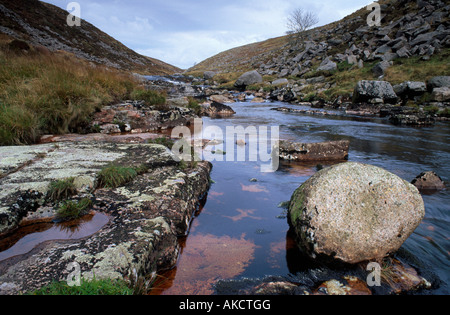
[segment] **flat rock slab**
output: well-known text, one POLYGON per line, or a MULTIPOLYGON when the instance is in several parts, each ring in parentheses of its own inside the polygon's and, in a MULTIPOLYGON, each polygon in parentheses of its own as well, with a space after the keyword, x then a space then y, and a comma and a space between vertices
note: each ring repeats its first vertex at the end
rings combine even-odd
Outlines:
POLYGON ((46 215, 56 212, 45 199, 48 184, 55 180, 73 177, 81 183, 78 188, 79 195, 88 196, 93 202, 92 211, 104 213, 110 217, 109 223, 93 235, 78 240, 48 241, 37 246, 31 252, 0 261, 0 294, 15 294, 36 289, 55 281, 65 281, 73 269, 74 264, 79 267, 79 276, 89 279, 117 278, 128 279, 151 274, 161 269, 171 268, 176 262, 179 250, 177 236, 185 234, 201 197, 205 195, 209 188, 210 163, 200 162, 187 169, 174 161, 171 153, 165 146, 150 144, 128 144, 85 142, 74 143, 70 142, 23 147, 0 147, 0 168, 3 174, 0 180, 0 221, 2 234, 13 233, 22 225, 31 223, 30 218, 39 219, 40 209, 47 208, 46 215), (125 166, 146 166, 148 171, 138 176, 131 182, 115 189, 94 189, 97 173, 104 167, 113 163, 125 166))
POLYGON ((285 160, 300 161, 320 161, 347 160, 348 158, 350 142, 346 140, 338 141, 315 143, 295 143, 287 141, 280 141, 279 146, 279 157, 285 160))

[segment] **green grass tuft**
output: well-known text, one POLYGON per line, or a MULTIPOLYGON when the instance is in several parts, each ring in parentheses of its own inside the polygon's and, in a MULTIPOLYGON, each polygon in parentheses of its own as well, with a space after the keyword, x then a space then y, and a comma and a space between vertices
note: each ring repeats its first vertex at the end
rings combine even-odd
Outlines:
POLYGON ((136 167, 126 167, 114 165, 110 165, 110 166, 103 168, 98 175, 98 181, 97 188, 109 188, 113 189, 124 185, 132 180, 139 175, 146 173, 149 169, 145 165, 141 165, 136 167))
POLYGON ((29 295, 133 295, 133 291, 124 280, 95 280, 89 281, 81 278, 81 286, 75 286, 71 287, 65 282, 54 282, 49 285, 44 287, 40 289, 29 293, 29 295))
POLYGON ((56 215, 56 219, 59 221, 69 221, 77 219, 87 214, 88 210, 92 205, 92 201, 88 198, 84 198, 77 202, 73 201, 68 201, 62 202, 56 215))
POLYGON ((61 180, 55 181, 49 184, 49 188, 47 194, 47 198, 53 201, 63 200, 68 198, 76 194, 77 194, 77 190, 74 185, 74 179, 75 178, 72 177, 61 180))

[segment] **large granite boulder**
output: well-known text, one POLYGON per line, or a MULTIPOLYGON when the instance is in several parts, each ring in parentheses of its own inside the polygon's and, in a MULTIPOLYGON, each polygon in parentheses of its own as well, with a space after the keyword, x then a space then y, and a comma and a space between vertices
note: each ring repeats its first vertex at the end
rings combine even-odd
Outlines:
POLYGON ((235 87, 240 88, 244 88, 249 85, 253 84, 262 83, 263 79, 261 75, 255 70, 244 73, 242 76, 239 77, 235 83, 235 87))
POLYGON ((358 82, 354 90, 353 102, 357 103, 361 103, 370 102, 375 99, 381 99, 385 103, 395 104, 397 101, 397 96, 392 86, 389 82, 383 81, 373 81, 363 80, 358 82))
POLYGON ((348 162, 330 167, 319 171, 295 191, 290 202, 289 213, 289 222, 296 236, 299 247, 313 258, 325 258, 325 260, 336 260, 352 264, 379 259, 397 251, 418 226, 425 216, 424 202, 416 187, 393 174, 375 166, 352 162, 348 162))

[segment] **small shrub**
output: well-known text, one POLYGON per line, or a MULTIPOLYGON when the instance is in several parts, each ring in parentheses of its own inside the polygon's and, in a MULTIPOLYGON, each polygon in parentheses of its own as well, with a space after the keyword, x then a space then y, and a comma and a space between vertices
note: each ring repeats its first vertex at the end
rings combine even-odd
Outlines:
POLYGON ((155 91, 151 90, 146 90, 136 89, 131 93, 131 97, 135 100, 140 100, 144 101, 147 106, 160 105, 165 105, 166 101, 166 100, 165 96, 155 91))
POLYGON ((67 199, 72 196, 78 193, 74 185, 74 179, 75 178, 71 177, 65 179, 56 181, 49 184, 49 188, 47 194, 48 199, 52 201, 55 201, 67 199))
POLYGON ((446 107, 445 109, 439 111, 438 114, 439 117, 448 117, 449 119, 450 115, 450 107, 446 107))
POLYGON ((430 114, 437 114, 439 111, 440 110, 438 106, 432 105, 424 107, 424 111, 430 114))
POLYGON ((196 115, 200 115, 201 113, 202 108, 197 100, 193 97, 188 97, 188 108, 192 109, 196 115))

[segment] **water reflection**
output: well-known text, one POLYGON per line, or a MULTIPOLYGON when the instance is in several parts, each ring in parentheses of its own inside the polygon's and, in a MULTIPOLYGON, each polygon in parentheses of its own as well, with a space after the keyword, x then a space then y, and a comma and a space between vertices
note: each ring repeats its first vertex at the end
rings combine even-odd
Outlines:
POLYGON ((181 240, 181 244, 182 252, 179 261, 174 269, 160 275, 153 289, 149 294, 182 295, 209 295, 213 293, 213 284, 220 279, 231 279, 243 273, 253 259, 256 246, 252 241, 246 239, 245 233, 238 238, 227 236, 217 236, 210 234, 195 234, 181 240))
POLYGON ((46 241, 53 240, 59 240, 80 239, 91 235, 97 232, 109 222, 109 218, 106 214, 100 213, 92 213, 77 220, 68 222, 55 224, 51 222, 34 224, 21 228, 10 236, 1 240, 0 245, 0 261, 19 255, 25 254, 29 252, 38 245, 46 241))

